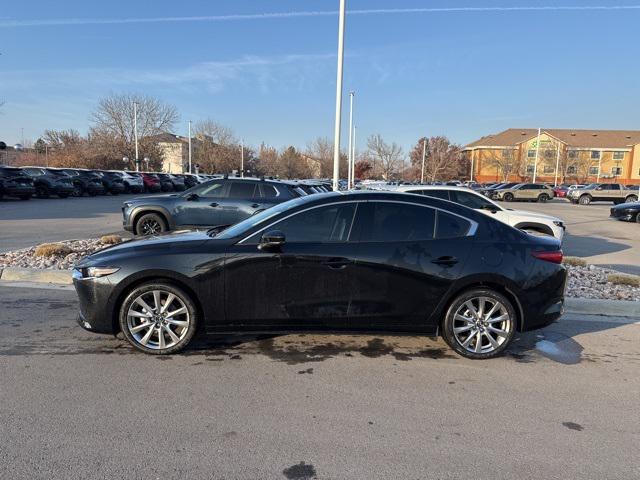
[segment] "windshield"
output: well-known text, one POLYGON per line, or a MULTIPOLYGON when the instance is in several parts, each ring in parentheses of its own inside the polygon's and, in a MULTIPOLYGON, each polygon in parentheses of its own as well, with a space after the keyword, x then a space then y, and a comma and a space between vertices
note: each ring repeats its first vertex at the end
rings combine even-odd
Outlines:
POLYGON ((287 210, 295 207, 300 204, 307 202, 303 197, 300 197, 277 205, 252 216, 224 230, 215 236, 221 239, 228 239, 240 236, 255 226, 287 210))

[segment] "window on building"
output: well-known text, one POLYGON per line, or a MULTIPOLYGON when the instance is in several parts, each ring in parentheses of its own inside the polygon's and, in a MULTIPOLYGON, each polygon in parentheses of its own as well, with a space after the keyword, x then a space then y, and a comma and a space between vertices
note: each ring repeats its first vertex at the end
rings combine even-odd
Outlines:
POLYGON ((512 155, 513 151, 509 149, 503 149, 502 152, 502 158, 504 159, 508 159, 512 157, 512 155))
POLYGON ((529 149, 527 154, 528 158, 535 158, 536 156, 536 150, 532 149, 530 151, 529 149))
POLYGON ((574 150, 570 150, 568 153, 568 158, 577 158, 578 156, 578 152, 574 150))
POLYGON ((589 169, 589 175, 598 175, 599 171, 599 167, 597 166, 591 166, 589 169))
POLYGON ((619 176, 622 175, 622 171, 623 171, 622 167, 617 166, 611 168, 611 174, 615 176, 619 176))
POLYGON ((545 158, 553 158, 554 154, 554 151, 552 150, 547 149, 544 153, 545 158))
POLYGON ((545 165, 543 169, 544 174, 553 173, 555 172, 555 167, 553 166, 545 165))
POLYGON ((613 152, 613 159, 616 160, 620 160, 624 159, 624 156, 625 152, 618 151, 614 151, 616 152, 613 152))
POLYGON ((526 169, 526 173, 531 174, 534 172, 534 165, 528 165, 526 169))
POLYGON ((574 165, 567 167, 567 174, 571 175, 576 174, 577 170, 577 167, 574 165))
POLYGON ((593 150, 595 151, 591 151, 591 159, 600 159, 601 155, 601 152, 599 151, 593 150))

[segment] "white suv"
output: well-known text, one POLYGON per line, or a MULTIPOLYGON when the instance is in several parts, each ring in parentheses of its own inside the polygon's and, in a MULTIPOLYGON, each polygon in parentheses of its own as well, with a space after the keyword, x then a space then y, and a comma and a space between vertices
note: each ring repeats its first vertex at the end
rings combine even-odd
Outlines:
POLYGON ((394 191, 426 195, 454 202, 482 212, 494 217, 498 220, 532 234, 541 234, 553 236, 562 241, 565 230, 564 222, 560 219, 552 216, 521 210, 506 209, 482 195, 470 189, 464 187, 409 185, 395 187, 394 191))

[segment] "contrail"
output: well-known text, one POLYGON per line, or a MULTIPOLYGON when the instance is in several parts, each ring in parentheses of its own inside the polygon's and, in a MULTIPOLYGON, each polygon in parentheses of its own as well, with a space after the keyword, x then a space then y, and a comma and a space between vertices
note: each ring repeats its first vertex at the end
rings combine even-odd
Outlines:
MULTIPOLYGON (((332 16, 338 15, 338 11, 294 11, 292 12, 281 12, 250 14, 242 14, 203 16, 116 18, 107 19, 73 18, 49 19, 15 20, 0 20, 0 28, 38 27, 43 26, 105 25, 113 24, 197 22, 216 22, 294 18, 332 16)), ((415 14, 426 13, 462 13, 485 12, 516 12, 559 11, 613 11, 640 10, 640 5, 594 5, 590 6, 531 6, 497 7, 450 7, 379 9, 369 9, 351 10, 346 13, 349 15, 415 14)))

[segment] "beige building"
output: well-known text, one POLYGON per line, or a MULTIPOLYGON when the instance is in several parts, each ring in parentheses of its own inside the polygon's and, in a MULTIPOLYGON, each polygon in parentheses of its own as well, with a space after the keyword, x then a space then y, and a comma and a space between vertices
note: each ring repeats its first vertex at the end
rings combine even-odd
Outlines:
POLYGON ((627 184, 640 184, 640 131, 548 129, 542 129, 539 137, 537 129, 509 129, 502 132, 486 136, 464 147, 463 153, 471 163, 474 180, 481 182, 498 181, 523 181, 532 179, 535 174, 536 181, 577 183, 594 182, 615 182, 627 184))
POLYGON ((163 155, 162 171, 166 173, 185 173, 188 169, 188 137, 184 137, 170 133, 162 133, 151 138, 157 145, 163 155))

